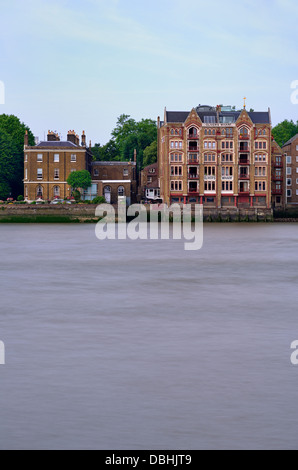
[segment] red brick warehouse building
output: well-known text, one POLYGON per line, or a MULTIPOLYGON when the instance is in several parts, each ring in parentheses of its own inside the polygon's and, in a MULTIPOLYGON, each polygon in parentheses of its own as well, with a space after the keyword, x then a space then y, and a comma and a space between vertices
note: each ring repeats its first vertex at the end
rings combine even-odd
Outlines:
POLYGON ((182 111, 174 112, 165 110, 163 122, 158 117, 158 158, 160 191, 163 202, 168 204, 175 203, 200 203, 213 208, 234 207, 244 208, 255 207, 271 208, 271 165, 272 131, 270 111, 262 112, 247 112, 245 107, 240 111, 236 111, 229 107, 199 106, 189 111, 182 111))

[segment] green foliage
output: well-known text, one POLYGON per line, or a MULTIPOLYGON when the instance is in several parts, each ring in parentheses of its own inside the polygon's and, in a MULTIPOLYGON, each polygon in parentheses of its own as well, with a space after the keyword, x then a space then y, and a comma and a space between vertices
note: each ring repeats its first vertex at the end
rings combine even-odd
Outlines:
POLYGON ((298 133, 298 120, 296 124, 292 121, 284 120, 284 121, 280 123, 272 129, 272 133, 275 140, 281 147, 289 140, 293 137, 298 133))
POLYGON ((92 201, 93 204, 102 204, 106 203, 106 201, 104 197, 102 196, 96 196, 92 201))
POLYGON ((67 179, 67 183, 75 190, 79 189, 77 188, 85 189, 85 190, 91 186, 91 182, 92 182, 90 173, 86 170, 78 170, 80 171, 75 171, 70 174, 67 179))
POLYGON ((0 200, 10 196, 15 197, 23 191, 24 159, 24 141, 25 131, 28 130, 29 141, 29 145, 35 145, 34 136, 28 127, 19 120, 16 116, 2 114, 4 115, 0 115, 0 200))
POLYGON ((75 200, 77 203, 80 202, 81 198, 81 194, 80 191, 76 190, 73 191, 73 196, 75 199, 75 200))
POLYGON ((24 196, 23 195, 19 195, 17 198, 17 201, 21 202, 19 201, 24 201, 24 196))
POLYGON ((157 162, 157 141, 155 140, 148 146, 144 149, 143 154, 143 166, 145 167, 149 165, 153 164, 157 162))
POLYGON ((93 157, 95 161, 119 161, 120 159, 120 152, 114 140, 110 140, 108 143, 103 146, 99 144, 95 144, 95 145, 92 149, 93 157))

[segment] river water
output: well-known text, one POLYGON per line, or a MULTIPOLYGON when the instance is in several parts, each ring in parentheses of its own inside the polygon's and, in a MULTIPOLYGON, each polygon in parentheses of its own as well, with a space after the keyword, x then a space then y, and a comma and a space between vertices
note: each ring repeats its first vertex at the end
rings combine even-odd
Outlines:
POLYGON ((92 225, 20 225, 0 226, 0 296, 1 300, 0 339, 5 343, 6 364, 0 367, 0 449, 171 449, 175 450, 210 449, 298 449, 298 367, 291 364, 291 342, 298 339, 298 226, 294 224, 205 224, 203 249, 186 253, 182 240, 98 241, 92 225))

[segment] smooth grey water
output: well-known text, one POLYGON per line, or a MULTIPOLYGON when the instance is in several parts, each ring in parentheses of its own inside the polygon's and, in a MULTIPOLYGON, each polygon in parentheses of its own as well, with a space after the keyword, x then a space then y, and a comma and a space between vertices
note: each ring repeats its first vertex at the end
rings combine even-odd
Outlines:
POLYGON ((0 336, 6 347, 6 365, 0 367, 0 449, 174 449, 298 449, 298 367, 290 363, 290 343, 298 338, 298 225, 224 224, 204 226, 204 248, 196 252, 184 252, 182 241, 97 241, 93 225, 0 225, 0 297, 1 301, 0 336))

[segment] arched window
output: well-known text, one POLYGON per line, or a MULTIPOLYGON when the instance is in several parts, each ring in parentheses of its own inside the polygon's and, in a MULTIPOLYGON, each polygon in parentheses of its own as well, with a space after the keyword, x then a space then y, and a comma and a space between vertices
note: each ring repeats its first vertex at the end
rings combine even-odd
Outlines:
POLYGON ((192 137, 196 137, 197 135, 197 129, 195 127, 191 127, 189 130, 189 136, 192 137))
POLYGON ((119 186, 118 189, 118 196, 121 197, 125 196, 125 190, 123 186, 119 186))
POLYGON ((36 189, 36 197, 38 198, 42 198, 43 196, 43 187, 40 185, 38 185, 36 189))
POLYGON ((245 127, 241 127, 240 130, 240 135, 243 136, 248 136, 248 129, 245 127))
POLYGON ((215 130, 213 128, 212 135, 215 135, 215 130))
POLYGON ((59 197, 60 195, 60 187, 58 186, 54 186, 54 197, 59 197))
POLYGON ((179 130, 179 135, 182 136, 182 129, 179 130))
POLYGON ((171 135, 174 135, 174 129, 171 129, 171 135))
POLYGON ((211 129, 210 129, 208 134, 211 135, 211 129))
POLYGON ((266 130, 264 130, 263 133, 264 137, 266 134, 266 130))
POLYGON ((207 129, 205 129, 205 135, 207 135, 207 129))
POLYGON ((175 135, 178 135, 178 130, 176 128, 175 133, 175 135))

